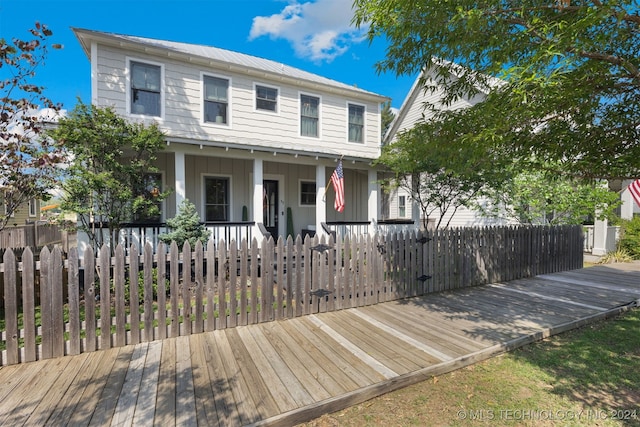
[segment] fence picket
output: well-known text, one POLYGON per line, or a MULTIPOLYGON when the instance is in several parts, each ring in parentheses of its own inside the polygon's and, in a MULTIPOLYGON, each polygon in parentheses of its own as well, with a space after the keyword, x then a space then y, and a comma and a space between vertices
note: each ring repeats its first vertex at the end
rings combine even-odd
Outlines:
POLYGON ((140 343, 140 316, 139 285, 140 263, 139 253, 137 244, 133 244, 130 248, 129 287, 129 303, 130 313, 129 317, 130 323, 130 339, 129 343, 135 345, 140 343))
POLYGON ((115 322, 116 326, 115 331, 115 347, 121 347, 126 345, 126 321, 125 302, 127 297, 125 294, 125 268, 124 251, 122 245, 118 244, 115 250, 113 282, 114 283, 115 307, 115 322))
POLYGON ((4 272, 5 320, 5 328, 6 364, 16 364, 20 362, 19 357, 19 340, 18 317, 18 309, 17 276, 16 259, 13 251, 9 249, 4 254, 3 261, 5 268, 4 272))
MULTIPOLYGON (((37 334, 35 319, 35 266, 33 254, 30 248, 26 248, 22 255, 23 272, 22 277, 22 290, 24 337, 24 361, 27 362, 35 361, 37 357, 36 338, 37 334)), ((69 278, 70 334, 70 338, 71 354, 79 354, 80 350, 80 341, 78 305, 79 305, 77 296, 72 297, 72 285, 77 290, 77 250, 70 251, 69 263, 70 269, 69 278), (75 275, 75 282, 72 281, 75 275)))
MULTIPOLYGON (((144 334, 143 338, 144 342, 149 342, 154 340, 154 311, 153 306, 154 302, 153 279, 153 250, 150 244, 146 243, 143 250, 143 281, 144 327, 144 334)), ((159 293, 159 285, 162 281, 162 277, 157 275, 156 276, 157 288, 159 293)), ((202 257, 196 265, 202 267, 202 257)), ((202 333, 202 328, 198 331, 202 333)), ((200 306, 203 304, 200 300, 200 306)))
POLYGON ((85 345, 85 351, 91 352, 97 350, 96 316, 95 303, 96 305, 95 284, 95 260, 92 248, 88 247, 85 250, 83 260, 84 284, 85 323, 86 332, 85 345))
POLYGON ((111 348, 111 321, 110 310, 111 306, 110 277, 110 247, 103 245, 99 253, 99 260, 98 264, 99 268, 100 298, 100 349, 107 349, 111 348))
POLYGON ((157 294, 158 316, 158 339, 161 340, 167 338, 167 312, 166 297, 168 289, 166 287, 166 248, 164 243, 160 242, 158 246, 157 255, 157 294))

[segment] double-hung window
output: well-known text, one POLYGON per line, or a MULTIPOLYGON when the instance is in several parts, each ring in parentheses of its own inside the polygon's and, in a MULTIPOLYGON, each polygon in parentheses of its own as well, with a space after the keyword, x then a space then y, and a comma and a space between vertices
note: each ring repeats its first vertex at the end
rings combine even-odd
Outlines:
POLYGON ((406 196, 401 194, 398 198, 398 217, 402 218, 406 217, 406 196))
POLYGON ((228 124, 229 86, 229 80, 224 78, 209 76, 203 76, 204 94, 204 121, 207 122, 221 124, 228 124))
POLYGON ((205 221, 229 221, 230 201, 230 197, 229 178, 225 177, 205 177, 205 221))
POLYGON ((277 107, 278 89, 271 87, 256 85, 255 89, 256 99, 256 109, 274 112, 277 112, 277 107))
POLYGON ((140 114, 161 117, 161 66, 131 61, 130 65, 131 69, 131 103, 130 110, 132 114, 140 114))
POLYGON ((365 109, 364 106, 351 104, 348 104, 348 142, 363 143, 364 141, 364 137, 363 133, 364 129, 364 113, 365 109))
POLYGON ((300 206, 316 206, 316 183, 313 181, 300 181, 300 206))
POLYGON ((319 109, 320 99, 317 97, 306 95, 300 95, 300 123, 301 127, 300 130, 301 136, 314 137, 319 137, 319 109))

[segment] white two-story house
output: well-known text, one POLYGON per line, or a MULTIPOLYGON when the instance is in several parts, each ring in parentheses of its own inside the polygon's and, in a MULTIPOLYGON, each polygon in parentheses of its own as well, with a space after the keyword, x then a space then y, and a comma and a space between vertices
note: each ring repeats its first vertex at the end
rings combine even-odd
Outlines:
POLYGON ((166 136, 166 149, 160 154, 158 167, 162 173, 149 178, 159 187, 172 190, 171 196, 162 203, 161 222, 176 215, 177 208, 185 198, 195 204, 203 222, 215 229, 228 224, 225 238, 236 238, 233 227, 248 227, 249 235, 260 237, 261 224, 275 237, 287 235, 287 223, 292 224, 294 236, 310 229, 322 234, 322 222, 375 223, 378 217, 378 172, 371 164, 380 154, 381 139, 380 108, 386 97, 270 60, 213 47, 108 33, 75 28, 75 33, 91 63, 91 103, 98 106, 113 106, 116 112, 132 121, 157 122, 166 136), (329 180, 341 159, 344 171, 345 207, 343 212, 334 211, 334 192, 329 180))

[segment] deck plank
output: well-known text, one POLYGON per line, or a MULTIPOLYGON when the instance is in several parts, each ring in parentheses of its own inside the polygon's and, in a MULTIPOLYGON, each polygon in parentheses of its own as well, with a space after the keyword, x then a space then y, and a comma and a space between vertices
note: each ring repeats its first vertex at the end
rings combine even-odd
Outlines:
POLYGON ((157 397, 154 418, 154 426, 160 427, 175 424, 176 414, 176 388, 175 384, 176 368, 176 338, 170 338, 162 341, 162 349, 160 357, 160 364, 158 374, 157 397))
POLYGON ((193 369, 193 378, 195 397, 197 424, 210 426, 219 425, 219 420, 212 386, 215 378, 211 378, 207 366, 207 356, 205 355, 206 347, 204 340, 203 334, 196 334, 189 337, 190 341, 192 369, 193 369))
POLYGON ((191 362, 191 354, 190 341, 188 336, 181 336, 176 338, 176 425, 185 426, 197 426, 194 383, 191 362))
POLYGON ((153 426, 156 407, 156 401, 159 384, 160 370, 163 341, 148 342, 145 361, 140 386, 140 392, 137 401, 132 425, 137 426, 153 426))
POLYGON ((119 395, 112 420, 111 426, 132 425, 139 394, 140 394, 142 380, 147 350, 148 348, 146 344, 140 344, 135 346, 125 377, 123 385, 123 391, 119 395))

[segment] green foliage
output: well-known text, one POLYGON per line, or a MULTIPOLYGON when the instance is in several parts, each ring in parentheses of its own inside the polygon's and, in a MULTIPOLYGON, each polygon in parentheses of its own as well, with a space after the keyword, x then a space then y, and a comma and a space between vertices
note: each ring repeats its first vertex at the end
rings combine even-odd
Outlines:
POLYGON ((391 102, 389 101, 382 104, 381 115, 381 135, 384 136, 388 130, 392 123, 395 117, 394 113, 391 109, 391 102))
POLYGON ((111 236, 120 229, 120 224, 132 221, 140 217, 150 217, 159 214, 159 202, 166 198, 169 192, 153 194, 147 189, 149 173, 158 172, 154 164, 158 152, 164 148, 164 136, 156 124, 146 125, 139 123, 130 123, 116 114, 111 107, 100 108, 80 102, 73 111, 59 121, 59 125, 49 133, 50 137, 64 145, 72 161, 66 170, 66 178, 63 184, 62 210, 79 214, 79 229, 87 234, 96 248, 104 243, 103 231, 94 229, 94 223, 107 224, 111 236))
POLYGON ((597 262, 600 264, 618 263, 629 262, 633 260, 632 256, 624 249, 620 248, 616 250, 607 253, 597 262))
POLYGON ((33 84, 36 72, 44 63, 50 48, 61 49, 60 45, 54 44, 48 45, 48 39, 54 33, 45 25, 37 23, 29 32, 32 38, 28 40, 22 40, 16 37, 9 41, 0 37, 0 145, 2 154, 0 162, 0 182, 2 186, 2 202, 4 207, 0 212, 0 230, 4 228, 18 209, 23 207, 31 198, 46 200, 50 197, 48 191, 57 185, 60 169, 58 165, 64 161, 62 149, 56 142, 42 136, 45 124, 56 117, 61 107, 44 95, 44 87, 33 84), (37 110, 44 108, 48 109, 44 115, 37 110))
POLYGON ((382 36, 389 42, 385 58, 377 63, 379 72, 393 71, 400 75, 414 75, 424 70, 423 86, 433 101, 427 108, 453 105, 456 100, 490 93, 486 100, 465 112, 478 127, 464 126, 457 137, 471 144, 499 146, 511 159, 556 161, 565 175, 604 178, 616 178, 640 176, 640 39, 640 22, 635 1, 615 0, 604 2, 530 2, 514 8, 512 2, 494 0, 480 3, 469 0, 446 2, 403 0, 354 0, 355 25, 367 29, 370 42, 382 36))
POLYGON ((472 202, 490 189, 499 186, 507 179, 511 160, 488 146, 467 144, 462 140, 456 139, 455 128, 444 126, 442 121, 417 124, 410 130, 400 134, 394 143, 383 147, 382 156, 376 161, 392 171, 393 175, 385 185, 400 187, 407 190, 411 196, 420 206, 425 221, 435 217, 436 227, 449 225, 442 222, 447 214, 453 214, 460 206, 470 206, 472 202))
POLYGON ((548 172, 523 170, 519 173, 515 171, 512 178, 505 182, 503 186, 488 193, 490 204, 476 207, 486 215, 518 221, 523 224, 534 225, 580 225, 598 213, 598 219, 611 218, 620 203, 618 194, 609 190, 606 183, 564 178, 548 172))
POLYGON ((206 244, 211 232, 200 222, 200 218, 193 203, 185 199, 179 207, 178 214, 173 218, 167 219, 166 224, 172 231, 158 236, 161 241, 168 244, 175 240, 178 247, 182 247, 185 241, 189 241, 190 245, 194 247, 197 241, 201 241, 203 245, 206 244))
POLYGON ((619 243, 619 249, 626 251, 630 257, 637 260, 640 259, 640 216, 635 216, 630 220, 621 220, 621 235, 619 243))

